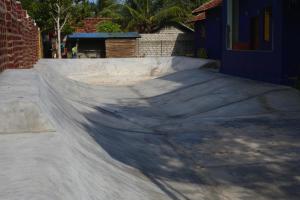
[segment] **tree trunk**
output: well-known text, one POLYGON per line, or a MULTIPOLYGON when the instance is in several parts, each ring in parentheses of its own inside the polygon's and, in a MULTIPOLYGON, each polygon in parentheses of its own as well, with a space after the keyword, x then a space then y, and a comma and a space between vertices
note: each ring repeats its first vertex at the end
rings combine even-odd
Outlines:
POLYGON ((58 54, 58 58, 61 59, 62 58, 61 51, 61 32, 60 21, 58 20, 60 20, 58 17, 57 24, 57 33, 58 45, 57 49, 58 48, 57 50, 58 54))

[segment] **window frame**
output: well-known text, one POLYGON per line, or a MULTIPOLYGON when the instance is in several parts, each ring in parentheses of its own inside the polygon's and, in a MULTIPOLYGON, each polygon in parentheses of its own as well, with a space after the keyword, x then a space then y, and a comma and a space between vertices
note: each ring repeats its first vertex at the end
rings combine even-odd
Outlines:
MULTIPOLYGON (((262 36, 263 42, 269 42, 271 47, 270 49, 258 49, 254 50, 248 49, 235 49, 233 48, 234 40, 233 41, 234 35, 232 31, 232 24, 234 24, 234 20, 233 21, 234 16, 234 12, 233 7, 235 1, 239 7, 239 4, 240 0, 227 0, 226 11, 226 16, 225 37, 225 50, 227 51, 240 52, 251 52, 255 53, 258 52, 262 52, 267 53, 274 52, 274 28, 273 7, 273 2, 270 6, 259 9, 262 11, 258 16, 263 17, 263 28, 262 32, 263 34, 262 36), (269 35, 270 41, 265 41, 265 11, 266 9, 270 9, 270 31, 269 35), (228 22, 231 21, 230 23, 228 22)), ((235 21, 238 25, 236 26, 239 26, 239 17, 237 21, 236 19, 235 21)), ((238 35, 235 37, 239 37, 239 32, 235 35, 238 35)), ((238 8, 238 14, 240 10, 238 8)))

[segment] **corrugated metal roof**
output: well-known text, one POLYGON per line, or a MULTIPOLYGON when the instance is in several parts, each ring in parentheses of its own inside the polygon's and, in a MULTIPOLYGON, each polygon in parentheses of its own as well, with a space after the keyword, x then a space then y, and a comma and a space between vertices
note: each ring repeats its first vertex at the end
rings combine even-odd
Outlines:
POLYGON ((109 33, 101 32, 98 32, 94 33, 74 33, 68 36, 69 39, 85 39, 83 38, 90 39, 102 39, 119 38, 138 38, 140 37, 139 33, 135 32, 125 32, 109 33))

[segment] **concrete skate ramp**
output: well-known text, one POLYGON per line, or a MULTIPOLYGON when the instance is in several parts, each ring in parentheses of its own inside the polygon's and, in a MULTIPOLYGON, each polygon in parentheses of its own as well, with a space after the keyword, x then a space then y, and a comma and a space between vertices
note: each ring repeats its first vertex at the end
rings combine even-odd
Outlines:
POLYGON ((16 101, 5 103, 0 103, 0 134, 7 133, 26 133, 31 132, 36 133, 53 131, 53 128, 49 120, 45 116, 37 104, 32 102, 16 101))
MULTIPOLYGON (((132 85, 142 81, 154 79, 164 75, 184 70, 197 68, 209 65, 212 66, 217 64, 216 62, 208 60, 203 60, 181 57, 177 57, 173 58, 169 57, 161 57, 157 58, 139 58, 117 59, 93 59, 95 60, 88 59, 84 59, 74 62, 71 60, 57 60, 53 66, 53 61, 50 60, 50 63, 57 72, 73 80, 98 85, 132 85)), ((41 61, 46 65, 48 60, 41 61)))
POLYGON ((0 199, 32 199, 95 200, 208 200, 281 199, 298 200, 300 195, 300 92, 292 88, 223 75, 205 67, 215 63, 205 60, 176 57, 169 58, 83 60, 41 60, 32 70, 8 70, 0 74, 0 101, 1 129, 19 133, 13 134, 0 134, 0 199), (93 73, 97 74, 96 83, 87 79, 93 73), (15 118, 24 122, 14 122, 15 118), (37 129, 41 134, 35 134, 37 129))

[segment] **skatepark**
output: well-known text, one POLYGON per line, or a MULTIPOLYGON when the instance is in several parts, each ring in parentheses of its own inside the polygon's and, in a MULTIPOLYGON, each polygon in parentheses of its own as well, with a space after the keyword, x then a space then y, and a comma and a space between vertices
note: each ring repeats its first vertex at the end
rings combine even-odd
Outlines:
POLYGON ((156 58, 100 59, 88 60, 82 59, 40 60, 33 69, 8 69, 0 74, 0 199, 15 200, 23 199, 106 200, 234 200, 240 199, 273 200, 295 200, 300 198, 300 92, 290 87, 249 80, 219 73, 214 67, 217 63, 209 60, 181 57, 163 57, 156 58))

